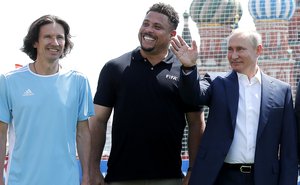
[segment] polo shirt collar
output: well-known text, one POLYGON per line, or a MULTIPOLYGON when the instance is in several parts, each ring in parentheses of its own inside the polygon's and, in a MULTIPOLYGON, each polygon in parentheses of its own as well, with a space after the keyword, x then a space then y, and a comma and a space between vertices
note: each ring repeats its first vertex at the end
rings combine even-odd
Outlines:
MULTIPOLYGON (((132 60, 140 61, 146 59, 141 55, 140 50, 141 50, 140 47, 137 47, 134 51, 133 49, 132 56, 132 60)), ((174 62, 173 58, 175 57, 175 56, 171 50, 169 48, 168 53, 168 54, 166 58, 161 61, 165 63, 167 64, 170 64, 174 62)))

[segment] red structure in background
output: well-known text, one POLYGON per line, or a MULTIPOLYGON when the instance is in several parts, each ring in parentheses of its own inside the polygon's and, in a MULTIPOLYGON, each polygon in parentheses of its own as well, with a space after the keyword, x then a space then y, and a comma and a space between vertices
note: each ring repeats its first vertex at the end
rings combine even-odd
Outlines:
POLYGON ((17 68, 15 69, 23 67, 23 65, 19 64, 15 64, 15 68, 17 68))

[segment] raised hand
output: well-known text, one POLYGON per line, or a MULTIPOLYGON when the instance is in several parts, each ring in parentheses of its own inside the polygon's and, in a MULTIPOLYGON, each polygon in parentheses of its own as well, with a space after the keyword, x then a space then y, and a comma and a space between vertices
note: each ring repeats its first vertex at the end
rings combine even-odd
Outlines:
POLYGON ((172 38, 171 43, 171 49, 173 52, 177 57, 179 59, 183 66, 187 67, 191 67, 195 65, 198 57, 198 51, 196 42, 193 39, 192 44, 192 45, 190 48, 188 45, 181 36, 177 35, 177 38, 175 37, 172 38))

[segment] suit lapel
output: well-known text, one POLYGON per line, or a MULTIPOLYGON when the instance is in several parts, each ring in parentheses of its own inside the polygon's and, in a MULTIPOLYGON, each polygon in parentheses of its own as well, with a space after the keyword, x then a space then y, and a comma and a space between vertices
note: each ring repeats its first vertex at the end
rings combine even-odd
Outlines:
POLYGON ((224 84, 226 92, 226 96, 228 101, 228 107, 230 114, 233 128, 235 128, 237 114, 238 108, 239 92, 239 88, 237 74, 234 72, 232 72, 228 77, 224 78, 224 84))
POLYGON ((269 114, 271 106, 271 103, 273 99, 274 95, 273 85, 273 81, 268 77, 264 74, 262 72, 261 97, 261 104, 259 121, 258 126, 257 137, 257 141, 258 141, 268 121, 269 114))

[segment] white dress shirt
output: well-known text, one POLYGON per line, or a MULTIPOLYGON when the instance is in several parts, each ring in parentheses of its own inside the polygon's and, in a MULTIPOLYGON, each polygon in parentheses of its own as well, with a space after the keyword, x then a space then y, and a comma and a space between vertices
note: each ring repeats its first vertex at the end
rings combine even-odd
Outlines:
POLYGON ((243 74, 238 73, 239 91, 238 111, 237 113, 236 124, 233 141, 224 162, 229 163, 254 163, 255 150, 256 146, 256 140, 259 118, 260 113, 261 95, 261 74, 259 70, 258 70, 255 76, 249 80, 247 76, 243 74))

